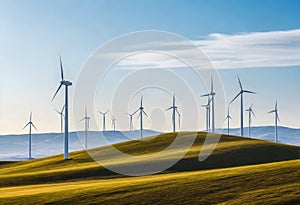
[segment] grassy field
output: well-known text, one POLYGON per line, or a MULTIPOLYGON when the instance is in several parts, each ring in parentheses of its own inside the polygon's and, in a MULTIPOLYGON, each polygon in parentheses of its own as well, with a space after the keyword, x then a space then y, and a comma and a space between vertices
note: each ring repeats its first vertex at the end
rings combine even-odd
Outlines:
MULTIPOLYGON (((300 204, 300 147, 279 144, 246 138, 223 135, 214 152, 203 163, 197 160, 205 138, 205 133, 199 133, 192 147, 179 162, 164 172, 156 175, 132 177, 120 175, 106 169, 98 164, 84 151, 71 153, 72 160, 62 161, 62 155, 29 161, 10 163, 0 163, 0 204, 130 204, 213 204, 217 203, 234 204, 300 204)), ((93 156, 101 158, 105 164, 112 166, 130 166, 138 163, 147 165, 148 157, 165 148, 175 140, 175 134, 164 134, 155 137, 151 137, 144 141, 131 141, 113 145, 118 149, 129 154, 143 157, 133 161, 118 158, 111 153, 108 147, 103 147, 91 150, 93 156)), ((177 146, 152 160, 151 163, 163 163, 182 151, 182 146, 196 133, 182 133, 180 137, 181 143, 177 146)))

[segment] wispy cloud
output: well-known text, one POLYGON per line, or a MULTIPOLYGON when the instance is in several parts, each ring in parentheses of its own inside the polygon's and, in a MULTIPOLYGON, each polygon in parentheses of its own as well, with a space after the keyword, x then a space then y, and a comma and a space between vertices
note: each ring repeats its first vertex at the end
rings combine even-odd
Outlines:
MULTIPOLYGON (((296 30, 263 32, 247 33, 243 33, 231 35, 216 33, 211 34, 199 40, 192 40, 192 42, 206 53, 214 65, 217 69, 238 68, 260 67, 291 66, 300 65, 300 29, 296 30)), ((148 67, 163 67, 167 68, 184 67, 183 63, 169 56, 156 53, 155 54, 147 53, 138 53, 140 54, 130 56, 120 62, 120 66, 129 68, 148 67)), ((161 45, 172 50, 185 55, 190 57, 197 58, 193 53, 193 50, 186 49, 182 42, 177 44, 175 41, 173 45, 161 45)))

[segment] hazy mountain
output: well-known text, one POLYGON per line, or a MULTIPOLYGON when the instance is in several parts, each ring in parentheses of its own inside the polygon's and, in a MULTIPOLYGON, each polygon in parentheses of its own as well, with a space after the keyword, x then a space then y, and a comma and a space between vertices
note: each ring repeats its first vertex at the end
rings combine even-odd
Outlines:
MULTIPOLYGON (((300 146, 300 129, 289 128, 287 127, 278 126, 278 141, 281 143, 287 144, 296 145, 300 146)), ((271 141, 273 142, 275 138, 275 130, 274 126, 257 126, 255 127, 251 127, 251 137, 253 138, 271 141)), ((235 135, 239 136, 240 135, 240 131, 239 127, 234 129, 230 129, 230 135, 235 135)), ((244 134, 247 138, 248 136, 248 127, 244 127, 244 134)), ((223 133, 227 134, 227 129, 223 129, 223 133)), ((222 131, 218 128, 217 132, 221 133, 222 131)))
MULTIPOLYGON (((7 160, 22 160, 28 158, 28 134, 24 134, 20 135, 0 135, 0 161, 7 160)), ((63 153, 63 139, 64 135, 60 133, 42 133, 40 134, 32 134, 32 157, 37 158, 59 154, 63 153)), ((139 129, 134 131, 126 131, 122 132, 116 131, 103 131, 105 132, 89 131, 88 134, 88 148, 98 147, 103 145, 112 144, 139 138, 140 137, 140 133, 139 129)), ((83 149, 85 144, 85 132, 82 131, 78 132, 71 132, 69 135, 69 150, 74 151, 83 149)), ((156 135, 161 133, 155 131, 149 130, 144 130, 144 137, 156 135)))
MULTIPOLYGON (((27 159, 28 155, 28 134, 23 134, 21 135, 4 135, 0 136, 0 161, 7 160, 20 160, 27 159)), ((38 158, 63 153, 63 135, 59 133, 45 133, 41 134, 32 134, 32 154, 33 158, 38 158)), ((88 132, 88 148, 90 148, 126 141, 139 138, 140 134, 139 129, 131 132, 129 131, 120 132, 108 131, 102 132, 92 131, 88 132)), ((279 142, 286 144, 296 145, 300 146, 300 129, 296 129, 285 127, 278 127, 279 142)), ((259 127, 251 127, 251 137, 270 141, 274 141, 274 126, 263 126, 259 127)), ((71 132, 69 138, 69 147, 70 151, 80 150, 84 148, 84 139, 85 134, 82 132, 71 132)), ((160 134, 159 132, 148 130, 144 130, 144 137, 160 134)), ((239 127, 234 129, 230 129, 230 135, 239 135, 240 131, 239 127)), ((244 127, 245 136, 248 136, 248 127, 244 127)), ((227 134, 227 129, 224 128, 223 133, 227 134)), ((221 133, 223 131, 217 128, 217 132, 221 133)))

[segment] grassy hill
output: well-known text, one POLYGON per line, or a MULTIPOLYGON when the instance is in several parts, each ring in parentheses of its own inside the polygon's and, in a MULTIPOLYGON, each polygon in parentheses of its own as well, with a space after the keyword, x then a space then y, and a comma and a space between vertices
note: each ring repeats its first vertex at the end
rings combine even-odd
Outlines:
MULTIPOLYGON (((185 155, 183 159, 163 173, 148 176, 134 177, 123 176, 108 170, 99 165, 84 151, 71 153, 72 160, 64 161, 62 155, 29 161, 4 164, 0 164, 0 204, 39 204, 43 203, 56 204, 71 204, 75 202, 83 204, 126 204, 130 203, 147 204, 163 204, 167 203, 190 204, 233 203, 243 204, 255 202, 259 204, 300 203, 300 147, 279 144, 246 138, 223 135, 214 152, 203 162, 198 162, 198 156, 205 139, 205 133, 198 133, 195 142, 191 148, 185 155)), ((118 149, 129 154, 140 156, 146 156, 138 161, 128 161, 117 158, 109 151, 108 147, 97 148, 90 151, 94 156, 103 159, 105 164, 113 166, 131 166, 138 163, 147 165, 147 157, 165 148, 175 140, 175 134, 162 134, 143 141, 131 141, 113 145, 118 149)), ((165 153, 160 157, 152 159, 152 163, 163 163, 182 150, 182 146, 194 135, 188 132, 181 134, 180 139, 182 143, 165 153)))

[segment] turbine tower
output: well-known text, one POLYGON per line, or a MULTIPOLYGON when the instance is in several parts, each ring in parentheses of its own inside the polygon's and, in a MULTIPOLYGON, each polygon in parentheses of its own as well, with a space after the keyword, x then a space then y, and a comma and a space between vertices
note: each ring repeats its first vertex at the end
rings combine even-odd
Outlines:
POLYGON ((89 122, 90 118, 87 114, 87 110, 85 107, 85 117, 80 121, 83 121, 84 119, 85 123, 85 149, 87 149, 87 141, 89 126, 89 122))
POLYGON ((177 111, 178 115, 178 129, 180 132, 181 124, 181 114, 178 112, 177 111))
POLYGON ((201 106, 204 107, 206 108, 206 131, 208 132, 210 129, 210 107, 211 99, 208 95, 208 100, 207 104, 201 106))
POLYGON ((115 132, 116 130, 116 121, 117 119, 113 117, 112 118, 112 125, 115 132))
POLYGON ((275 109, 267 113, 275 113, 275 143, 279 142, 278 141, 278 129, 277 131, 278 120, 280 123, 280 121, 278 113, 277 101, 276 100, 275 109))
POLYGON ((68 127, 68 87, 72 85, 72 82, 68 81, 64 79, 63 71, 63 67, 61 57, 60 55, 60 63, 61 75, 61 79, 60 84, 53 97, 52 100, 53 101, 59 91, 62 86, 65 86, 65 125, 65 129, 64 146, 64 159, 67 160, 68 158, 68 139, 69 141, 68 134, 69 134, 68 127))
POLYGON ((30 114, 30 118, 29 122, 25 125, 23 129, 25 129, 29 124, 29 139, 28 137, 29 142, 29 146, 28 159, 32 159, 31 149, 32 135, 32 126, 37 132, 37 129, 33 123, 32 120, 32 111, 30 114))
POLYGON ((137 113, 139 110, 139 116, 138 116, 140 119, 140 135, 142 139, 143 137, 143 114, 148 117, 148 116, 144 110, 142 103, 143 101, 143 96, 141 96, 140 106, 139 109, 134 112, 133 115, 137 113))
POLYGON ((249 105, 249 108, 245 110, 248 112, 249 115, 248 116, 249 119, 248 120, 249 125, 248 130, 249 139, 251 136, 251 129, 252 117, 252 113, 254 117, 256 117, 252 107, 253 107, 253 105, 252 103, 250 107, 249 105))
POLYGON ((63 120, 64 116, 63 112, 65 107, 65 105, 64 105, 61 110, 62 111, 58 111, 56 108, 56 111, 60 116, 61 132, 62 134, 63 132, 63 120))
POLYGON ((215 101, 214 103, 214 98, 216 94, 213 89, 213 79, 211 76, 211 89, 210 93, 199 96, 202 97, 210 97, 211 99, 212 106, 211 108, 212 114, 211 112, 212 118, 212 132, 216 131, 215 130, 215 122, 214 105, 215 101))
POLYGON ((243 107, 243 94, 245 93, 256 94, 256 93, 251 91, 245 90, 243 88, 239 77, 237 77, 238 79, 239 84, 240 88, 240 92, 236 95, 230 103, 230 104, 236 100, 240 95, 241 97, 241 106, 240 113, 241 111, 240 115, 241 119, 240 120, 240 126, 241 136, 245 135, 244 134, 243 125, 243 110, 244 112, 243 107))
POLYGON ((230 126, 230 121, 232 118, 230 115, 229 106, 228 108, 228 112, 226 117, 225 120, 227 120, 227 133, 229 136, 230 126))
POLYGON ((101 112, 99 111, 100 114, 102 114, 103 120, 102 119, 103 123, 103 126, 102 131, 106 131, 106 114, 110 111, 108 110, 105 112, 101 112))
POLYGON ((165 110, 166 111, 170 110, 171 108, 172 110, 172 116, 173 132, 177 131, 176 130, 176 123, 175 125, 176 119, 176 114, 177 112, 178 116, 180 115, 177 109, 179 108, 176 106, 175 95, 174 93, 173 98, 173 102, 172 106, 165 110))
POLYGON ((128 112, 129 119, 129 123, 130 131, 132 131, 133 125, 133 119, 132 119, 134 114, 129 114, 128 112))

